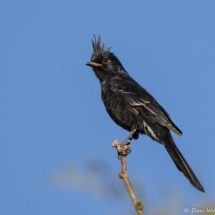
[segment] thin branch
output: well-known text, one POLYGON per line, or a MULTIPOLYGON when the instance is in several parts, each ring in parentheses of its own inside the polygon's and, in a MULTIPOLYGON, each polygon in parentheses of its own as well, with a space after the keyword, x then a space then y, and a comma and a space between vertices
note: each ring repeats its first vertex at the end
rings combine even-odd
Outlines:
POLYGON ((119 177, 123 180, 129 194, 133 202, 133 203, 138 215, 143 215, 143 211, 142 211, 144 206, 142 202, 136 198, 135 194, 132 187, 128 177, 127 171, 126 160, 126 156, 130 153, 131 149, 130 148, 130 144, 121 146, 117 140, 116 140, 112 143, 112 147, 113 147, 117 148, 118 152, 119 157, 120 155, 121 161, 121 166, 122 170, 119 174, 119 177))

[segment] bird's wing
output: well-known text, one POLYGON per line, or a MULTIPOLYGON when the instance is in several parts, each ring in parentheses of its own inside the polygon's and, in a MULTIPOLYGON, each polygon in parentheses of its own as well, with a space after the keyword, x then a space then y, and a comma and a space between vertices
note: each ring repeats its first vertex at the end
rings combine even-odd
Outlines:
POLYGON ((132 107, 136 109, 139 113, 141 115, 149 120, 157 123, 171 130, 180 136, 182 135, 182 132, 175 126, 170 117, 164 109, 164 108, 160 106, 156 100, 143 88, 135 81, 129 76, 125 76, 127 77, 115 77, 112 81, 111 87, 113 91, 127 95, 126 96, 126 98, 132 107))

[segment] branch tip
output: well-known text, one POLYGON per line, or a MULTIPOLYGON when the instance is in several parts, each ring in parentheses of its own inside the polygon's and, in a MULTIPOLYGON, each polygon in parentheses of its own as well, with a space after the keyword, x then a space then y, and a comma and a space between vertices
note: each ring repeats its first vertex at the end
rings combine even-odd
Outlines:
POLYGON ((112 143, 112 147, 117 148, 118 145, 119 147, 119 142, 120 141, 116 140, 112 143))

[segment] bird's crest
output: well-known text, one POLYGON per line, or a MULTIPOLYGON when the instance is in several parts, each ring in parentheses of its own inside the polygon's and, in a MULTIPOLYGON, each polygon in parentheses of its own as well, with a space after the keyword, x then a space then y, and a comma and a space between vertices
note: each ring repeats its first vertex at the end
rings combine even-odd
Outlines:
POLYGON ((109 51, 111 48, 112 47, 108 48, 107 47, 104 43, 102 46, 101 41, 101 37, 99 34, 98 39, 96 42, 96 38, 94 34, 94 41, 92 40, 93 49, 94 53, 106 52, 110 52, 109 51))

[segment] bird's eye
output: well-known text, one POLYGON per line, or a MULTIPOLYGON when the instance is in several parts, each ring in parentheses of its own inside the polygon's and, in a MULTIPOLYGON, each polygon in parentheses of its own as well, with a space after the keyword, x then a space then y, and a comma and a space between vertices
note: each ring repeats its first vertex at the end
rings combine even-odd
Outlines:
POLYGON ((108 63, 108 60, 109 59, 105 58, 101 61, 104 63, 108 63))

